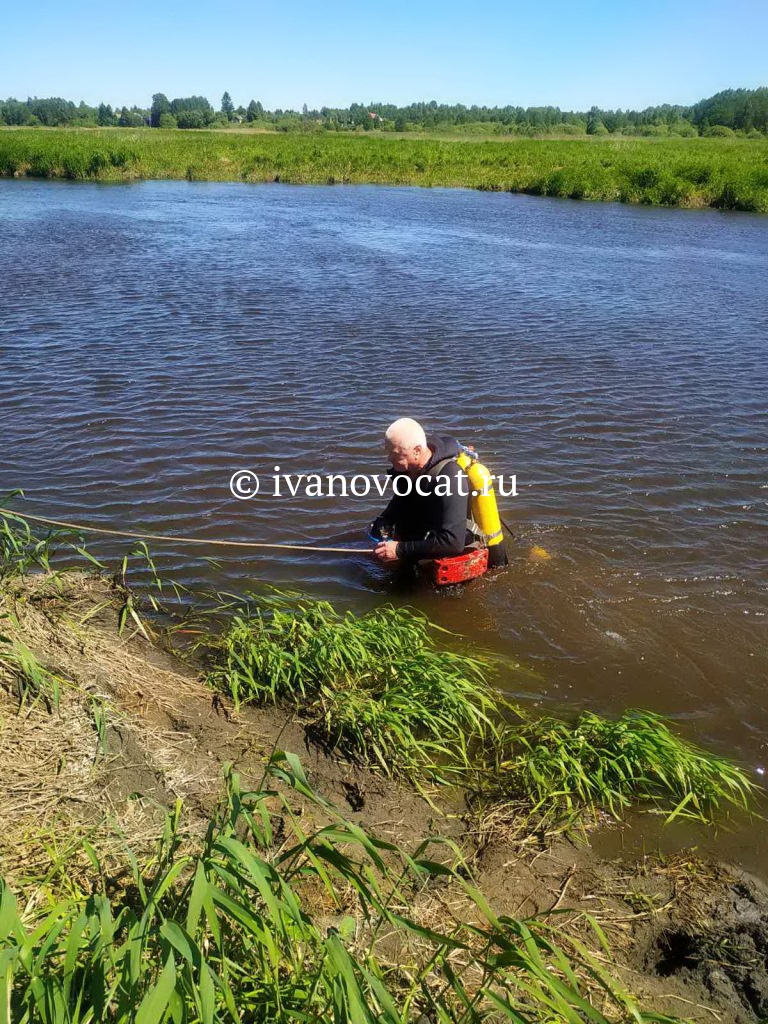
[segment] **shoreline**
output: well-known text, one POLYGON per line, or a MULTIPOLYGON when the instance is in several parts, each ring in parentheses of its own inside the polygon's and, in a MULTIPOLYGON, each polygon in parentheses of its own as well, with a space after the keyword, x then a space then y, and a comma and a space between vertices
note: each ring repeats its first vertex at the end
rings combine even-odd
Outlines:
POLYGON ((268 182, 291 184, 358 184, 458 188, 675 208, 708 208, 768 213, 768 140, 682 139, 678 140, 466 139, 335 137, 328 135, 295 136, 283 133, 231 133, 213 130, 9 128, 0 132, 0 177, 109 181, 164 180, 268 182))

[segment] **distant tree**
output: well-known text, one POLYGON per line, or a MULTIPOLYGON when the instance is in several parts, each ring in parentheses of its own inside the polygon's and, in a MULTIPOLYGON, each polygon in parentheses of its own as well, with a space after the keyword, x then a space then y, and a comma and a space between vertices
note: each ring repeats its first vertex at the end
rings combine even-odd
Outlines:
POLYGON ((150 116, 150 122, 152 127, 160 127, 160 119, 162 115, 171 113, 171 104, 164 94, 159 93, 153 95, 150 116))
POLYGON ((164 129, 174 129, 178 127, 177 120, 172 113, 167 112, 160 115, 157 127, 164 129))
POLYGON ((125 106, 121 108, 118 120, 118 126, 123 127, 142 127, 145 123, 144 118, 141 113, 135 110, 130 110, 125 106))
POLYGON ((189 96, 191 97, 176 98, 171 101, 170 108, 170 112, 177 117, 183 111, 199 111, 205 125, 212 123, 216 116, 212 106, 206 98, 202 96, 189 96))
POLYGON ((318 112, 303 105, 301 113, 291 110, 265 111, 261 103, 251 99, 247 107, 234 108, 230 94, 224 93, 221 112, 216 112, 204 96, 192 96, 171 100, 162 94, 154 94, 151 109, 119 108, 115 112, 105 103, 96 108, 57 97, 0 100, 0 124, 15 125, 73 126, 91 124, 116 124, 133 128, 149 122, 156 128, 164 115, 190 114, 182 120, 187 127, 204 127, 245 117, 248 122, 265 121, 282 131, 335 131, 402 130, 461 131, 470 134, 537 135, 574 133, 664 136, 688 136, 722 128, 743 136, 768 132, 768 87, 756 89, 728 89, 690 106, 663 104, 639 110, 605 110, 595 107, 588 111, 570 111, 548 106, 524 108, 510 104, 495 107, 419 101, 403 106, 376 101, 339 108, 322 107, 318 112))
POLYGON ((97 123, 101 126, 113 126, 117 123, 111 106, 107 104, 101 103, 98 108, 97 119, 97 123))
POLYGON ((708 137, 734 137, 735 133, 734 130, 727 126, 720 124, 715 124, 705 130, 704 135, 708 137))
POLYGON ((768 86, 752 90, 742 89, 731 89, 722 91, 709 98, 700 101, 693 106, 690 112, 692 122, 703 131, 708 128, 720 125, 734 129, 744 129, 748 131, 752 128, 765 131, 768 126, 768 86))
POLYGON ((598 124, 604 128, 601 118, 601 111, 595 106, 593 106, 588 113, 587 118, 586 132, 591 135, 598 134, 597 129, 598 124))
POLYGON ((260 101, 254 101, 253 98, 250 102, 246 111, 246 120, 250 122, 264 118, 264 110, 260 101))
POLYGON ((74 120, 76 123, 84 125, 94 125, 98 123, 98 112, 97 108, 91 107, 82 100, 76 108, 74 120))
POLYGON ((30 115, 37 117, 41 124, 49 127, 66 126, 70 125, 78 118, 78 109, 73 102, 57 97, 43 99, 28 99, 26 104, 30 115))
POLYGON ((179 112, 176 118, 179 129, 198 129, 206 126, 206 122, 201 110, 197 109, 183 110, 179 112))
POLYGON ((13 98, 10 98, 0 105, 0 122, 9 125, 23 125, 29 123, 31 115, 29 108, 26 104, 13 98))

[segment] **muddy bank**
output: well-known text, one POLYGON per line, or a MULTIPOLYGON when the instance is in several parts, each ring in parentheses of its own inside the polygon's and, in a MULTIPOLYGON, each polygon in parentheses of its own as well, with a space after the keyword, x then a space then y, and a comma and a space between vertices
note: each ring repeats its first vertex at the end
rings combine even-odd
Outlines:
MULTIPOLYGON (((39 574, 9 581, 0 596, 0 634, 31 654, 58 687, 58 708, 48 688, 23 681, 13 662, 0 660, 0 873, 21 890, 28 879, 46 874, 61 887, 89 874, 90 861, 77 842, 84 837, 119 871, 128 845, 140 855, 152 848, 166 808, 182 799, 190 838, 201 832, 221 794, 224 766, 231 764, 249 787, 258 785, 273 749, 297 753, 316 789, 367 830, 412 850, 426 835, 443 835, 461 845, 478 885, 499 912, 521 917, 557 912, 558 923, 584 938, 584 913, 590 914, 606 930, 621 978, 646 1008, 695 1020, 756 1021, 768 1016, 768 890, 763 882, 726 865, 682 856, 666 862, 648 856, 631 864, 601 859, 589 846, 565 841, 520 844, 501 832, 481 835, 458 793, 429 802, 408 787, 325 755, 309 742, 299 716, 272 709, 245 708, 237 715, 227 701, 201 684, 199 666, 185 656, 162 649, 128 628, 120 635, 117 628, 119 599, 106 580, 84 573, 68 573, 58 579, 39 574)), ((310 822, 319 810, 295 798, 295 811, 310 822)))

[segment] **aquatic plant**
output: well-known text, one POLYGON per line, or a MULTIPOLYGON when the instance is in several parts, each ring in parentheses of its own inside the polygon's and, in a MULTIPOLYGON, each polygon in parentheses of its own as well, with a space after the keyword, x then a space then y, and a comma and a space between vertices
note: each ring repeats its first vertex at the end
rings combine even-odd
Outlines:
POLYGON ((585 711, 575 722, 546 717, 533 719, 520 707, 510 705, 488 682, 489 660, 460 654, 437 642, 450 636, 408 609, 382 608, 360 615, 336 612, 329 603, 284 597, 251 601, 246 617, 236 616, 220 634, 206 634, 198 643, 214 660, 207 679, 236 702, 278 703, 298 708, 313 735, 335 751, 386 771, 464 784, 486 804, 531 816, 544 828, 571 828, 601 809, 618 818, 632 805, 648 806, 667 814, 669 820, 685 817, 712 824, 728 808, 748 809, 759 791, 740 767, 675 735, 663 719, 649 712, 629 711, 614 721, 585 711))
MULTIPOLYGON (((8 512, 0 513, 0 580, 22 576, 33 568, 52 573, 51 561, 55 551, 61 547, 74 551, 91 562, 96 562, 85 550, 81 535, 65 529, 50 530, 41 538, 34 533, 28 521, 22 516, 8 512)), ((0 497, 0 506, 5 506, 14 498, 23 494, 19 489, 0 497)))
POLYGON ((666 205, 702 206, 768 212, 768 140, 705 138, 684 139, 600 138, 568 139, 478 139, 396 138, 329 134, 295 135, 241 132, 90 129, 8 129, 0 131, 0 175, 86 180, 183 179, 313 184, 356 183, 463 187, 585 199, 666 205))

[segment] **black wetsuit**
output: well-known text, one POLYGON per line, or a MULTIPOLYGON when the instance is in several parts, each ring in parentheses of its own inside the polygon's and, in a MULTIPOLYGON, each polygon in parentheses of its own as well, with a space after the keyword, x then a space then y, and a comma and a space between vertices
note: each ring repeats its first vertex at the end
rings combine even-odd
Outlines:
MULTIPOLYGON (((455 438, 444 436, 428 436, 427 442, 433 456, 421 471, 422 477, 420 487, 424 494, 417 493, 414 479, 410 494, 399 496, 395 493, 383 513, 373 522, 374 532, 385 526, 398 542, 397 555, 405 561, 414 562, 421 559, 448 557, 461 554, 474 537, 467 527, 471 500, 468 478, 454 460, 461 450, 455 438), (445 459, 451 459, 433 477, 429 472, 445 459)), ((393 489, 398 477, 406 477, 406 473, 397 473, 391 470, 393 489)))

